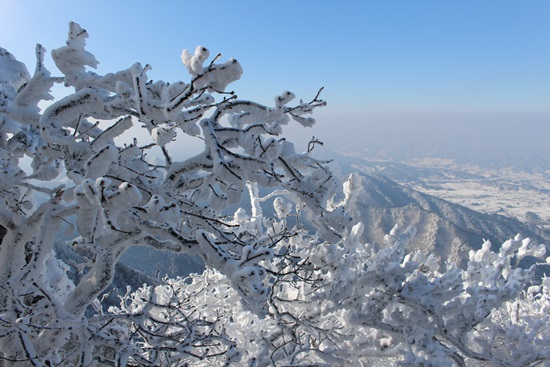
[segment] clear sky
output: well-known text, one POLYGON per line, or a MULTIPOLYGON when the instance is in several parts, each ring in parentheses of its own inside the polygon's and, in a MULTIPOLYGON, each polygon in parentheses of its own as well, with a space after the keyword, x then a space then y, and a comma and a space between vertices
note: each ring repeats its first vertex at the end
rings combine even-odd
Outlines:
POLYGON ((32 69, 34 61, 34 45, 38 42, 50 50, 64 44, 70 19, 77 22, 90 33, 88 48, 100 62, 99 73, 121 70, 137 61, 153 65, 149 77, 167 81, 186 80, 187 75, 179 59, 183 48, 193 49, 199 44, 209 47, 212 54, 221 52, 224 58, 236 57, 241 63, 245 74, 234 86, 240 97, 270 104, 274 95, 288 89, 304 99, 310 99, 321 85, 325 87, 324 97, 329 104, 320 115, 320 131, 329 136, 332 126, 345 126, 349 131, 358 126, 374 126, 379 121, 417 121, 429 119, 445 122, 446 117, 480 120, 499 115, 520 123, 531 118, 550 123, 550 0, 419 0, 307 1, 303 0, 253 1, 137 1, 0 0, 0 44, 32 69))

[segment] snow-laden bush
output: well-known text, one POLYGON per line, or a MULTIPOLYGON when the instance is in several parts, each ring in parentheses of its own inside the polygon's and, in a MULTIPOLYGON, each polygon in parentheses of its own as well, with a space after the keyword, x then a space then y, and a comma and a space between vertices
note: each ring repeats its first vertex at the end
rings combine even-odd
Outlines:
POLYGON ((284 91, 271 107, 238 98, 227 86, 241 77, 242 68, 234 58, 222 63, 202 46, 181 56, 191 81, 170 83, 148 80, 149 66, 136 65, 102 76, 88 70, 99 62, 85 48, 86 30, 71 22, 66 45, 50 52, 62 76, 53 77, 43 64, 45 50, 38 44, 34 76, 6 50, 0 48, 0 225, 6 229, 0 248, 0 355, 3 365, 24 366, 152 366, 224 365, 231 366, 355 366, 392 363, 404 365, 535 365, 548 360, 548 284, 524 290, 533 270, 514 267, 524 255, 542 256, 546 250, 518 237, 505 243, 497 255, 486 245, 471 254, 466 270, 446 264, 444 272, 434 255, 406 254, 405 246, 415 230, 395 228, 387 237, 387 244, 380 252, 359 240, 365 224, 349 216, 347 206, 356 189, 353 176, 343 185, 340 202, 335 202, 337 182, 324 164, 307 153, 298 153, 282 135, 284 125, 296 122, 307 127, 315 122, 310 114, 325 103, 317 95, 309 102, 292 103, 294 94, 284 91), (156 249, 201 256, 207 266, 206 272, 176 279, 164 279, 120 295, 120 305, 105 308, 99 301, 113 280, 116 263, 131 246, 149 246, 156 249), (67 235, 73 238, 60 246, 71 246, 83 262, 67 264, 57 257, 54 244, 67 235), (203 149, 181 161, 174 158, 176 150, 191 139, 203 141, 203 149), (54 83, 65 83, 68 95, 43 106, 54 83), (132 139, 136 128, 147 132, 132 139), (70 267, 80 275, 68 277, 70 267))

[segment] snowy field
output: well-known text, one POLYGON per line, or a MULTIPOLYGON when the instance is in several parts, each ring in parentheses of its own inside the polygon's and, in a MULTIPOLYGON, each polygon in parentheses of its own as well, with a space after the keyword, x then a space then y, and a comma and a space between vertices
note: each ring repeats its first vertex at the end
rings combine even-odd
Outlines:
MULTIPOLYGON (((550 183, 548 179, 550 172, 535 173, 508 169, 489 169, 471 165, 461 165, 447 159, 431 159, 418 159, 407 163, 409 166, 431 172, 415 180, 407 179, 395 179, 398 183, 405 184, 414 189, 469 208, 476 211, 489 214, 498 214, 515 218, 521 221, 540 228, 542 237, 549 238, 550 220, 550 183)), ((380 173, 384 173, 383 167, 380 173)))

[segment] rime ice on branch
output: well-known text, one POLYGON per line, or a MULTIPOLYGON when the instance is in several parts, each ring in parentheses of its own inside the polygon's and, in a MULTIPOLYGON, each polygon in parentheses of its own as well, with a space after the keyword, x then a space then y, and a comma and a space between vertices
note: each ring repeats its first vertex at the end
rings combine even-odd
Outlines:
POLYGON ((242 68, 235 59, 219 63, 221 54, 208 61, 209 51, 200 45, 193 54, 183 51, 182 60, 191 77, 190 81, 170 83, 149 80, 147 74, 151 67, 135 64, 119 72, 100 75, 89 70, 99 62, 85 47, 88 33, 76 23, 70 23, 67 43, 50 54, 62 76, 53 78, 43 63, 45 50, 37 45, 37 64, 33 77, 8 51, 2 50, 1 150, 2 200, 0 223, 7 231, 0 249, 0 281, 5 287, 0 300, 6 331, 0 338, 5 360, 37 363, 67 362, 60 348, 68 340, 78 344, 82 360, 93 360, 98 348, 109 343, 101 338, 96 346, 90 341, 82 325, 76 328, 88 308, 112 281, 116 264, 127 248, 136 245, 203 256, 206 264, 222 271, 239 293, 243 303, 256 312, 265 312, 269 291, 264 263, 270 263, 274 257, 268 237, 257 232, 261 225, 247 231, 225 212, 232 205, 237 204, 257 186, 284 189, 298 200, 310 203, 319 216, 323 213, 324 203, 333 188, 332 175, 322 164, 307 154, 296 152, 292 144, 281 137, 283 126, 293 119, 303 124, 308 114, 325 103, 316 96, 311 102, 290 105, 293 95, 287 91, 270 107, 240 99, 227 87, 242 76, 242 68), (45 267, 64 223, 75 223, 77 236, 71 245, 89 260, 79 282, 52 286, 45 267), (183 161, 173 160, 170 142, 182 135, 199 136, 204 142, 203 150, 183 161), (128 132, 134 126, 143 126, 151 136, 151 140, 119 145, 117 138, 128 132), (39 101, 51 99, 49 91, 53 84, 60 82, 70 89, 68 95, 55 101, 42 111, 38 107, 39 101), (31 157, 31 173, 20 169, 22 156, 31 157), (164 162, 154 164, 147 158, 157 148, 164 162), (46 182, 67 176, 64 183, 53 188, 46 182), (41 201, 32 202, 38 192, 42 197, 41 201), (33 323, 45 328, 32 328, 33 323))

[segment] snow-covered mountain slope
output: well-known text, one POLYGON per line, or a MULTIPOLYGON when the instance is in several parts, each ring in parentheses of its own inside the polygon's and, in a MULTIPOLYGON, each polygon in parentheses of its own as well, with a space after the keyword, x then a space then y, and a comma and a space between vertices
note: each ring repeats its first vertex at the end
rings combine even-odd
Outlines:
POLYGON ((337 161, 343 172, 361 171, 369 174, 378 173, 402 185, 485 214, 499 214, 506 217, 514 218, 525 224, 535 233, 549 241, 550 237, 550 171, 539 171, 532 173, 526 171, 508 168, 502 169, 491 169, 473 164, 464 165, 454 160, 427 157, 409 161, 368 159, 350 156, 338 156, 337 161))
POLYGON ((543 243, 542 239, 518 220, 494 214, 484 214, 430 195, 425 194, 397 183, 381 175, 369 175, 362 172, 359 176, 359 184, 362 188, 352 204, 355 218, 360 220, 365 224, 364 241, 381 244, 385 235, 396 224, 404 226, 415 226, 417 234, 410 244, 410 250, 421 250, 427 253, 435 253, 443 259, 448 259, 463 265, 468 258, 468 250, 480 248, 484 239, 490 240, 495 249, 503 242, 519 233, 525 237, 529 237, 537 243, 543 243))
MULTIPOLYGON (((139 288, 146 284, 153 284, 154 279, 147 274, 139 270, 124 263, 120 262, 116 264, 115 276, 111 284, 104 293, 105 298, 101 305, 106 308, 110 306, 118 305, 120 301, 119 295, 126 294, 128 285, 133 291, 139 288)), ((79 282, 83 275, 77 268, 85 263, 84 258, 75 251, 72 247, 68 246, 66 242, 61 241, 56 244, 55 249, 58 258, 65 262, 69 267, 68 276, 75 284, 79 282)))

